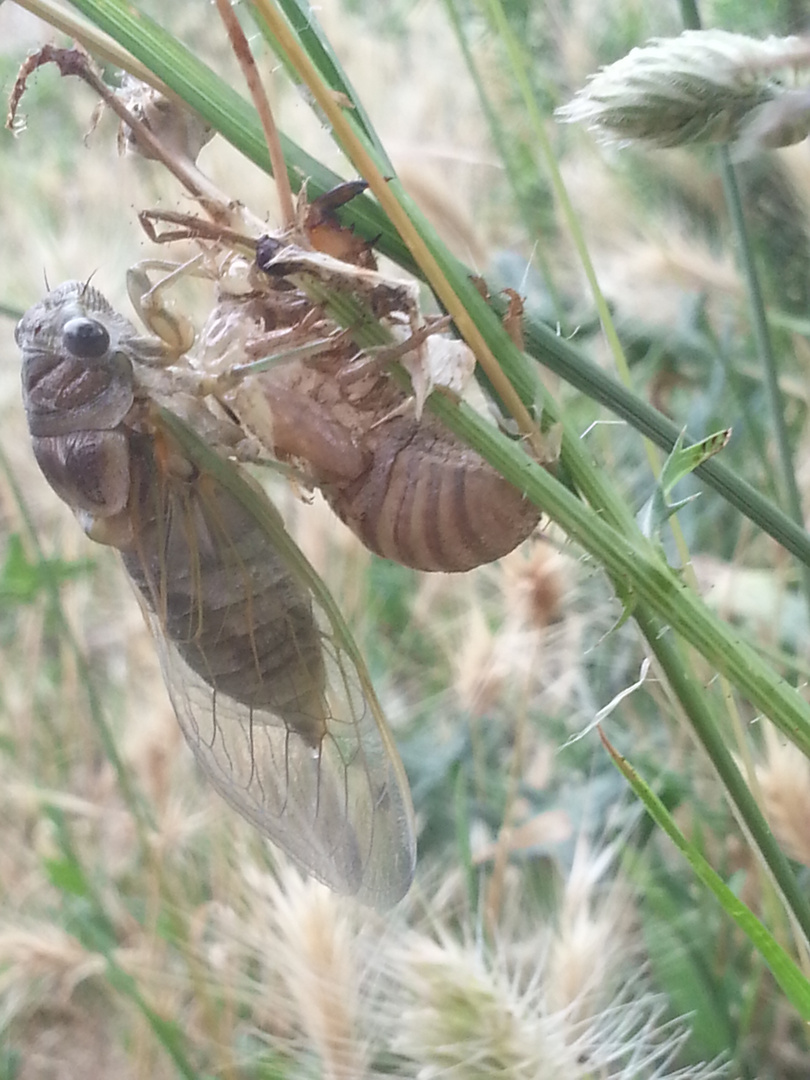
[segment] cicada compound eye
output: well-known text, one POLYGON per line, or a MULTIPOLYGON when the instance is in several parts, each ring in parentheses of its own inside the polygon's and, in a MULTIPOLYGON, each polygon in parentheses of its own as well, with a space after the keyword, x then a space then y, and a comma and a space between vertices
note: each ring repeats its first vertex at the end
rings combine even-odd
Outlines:
POLYGON ((109 333, 104 325, 98 321, 88 317, 78 316, 68 320, 65 324, 62 332, 64 345, 71 354, 79 358, 96 359, 102 357, 108 350, 110 343, 109 333))

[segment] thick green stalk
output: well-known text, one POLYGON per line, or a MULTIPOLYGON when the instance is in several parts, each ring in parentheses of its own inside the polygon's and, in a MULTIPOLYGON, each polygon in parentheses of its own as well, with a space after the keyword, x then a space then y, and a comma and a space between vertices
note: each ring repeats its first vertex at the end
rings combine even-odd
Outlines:
MULTIPOLYGON (((621 533, 607 522, 604 510, 598 512, 582 502, 516 445, 464 405, 455 405, 435 394, 430 403, 448 426, 477 449, 499 471, 551 517, 570 536, 601 563, 623 596, 647 606, 670 628, 695 647, 717 671, 725 675, 761 712, 767 716, 810 757, 810 708, 798 692, 764 663, 756 652, 740 640, 730 627, 714 615, 666 563, 658 549, 636 530, 634 535, 621 533)), ((593 495, 603 486, 590 465, 592 477, 589 486, 593 495)), ((577 466, 577 480, 584 478, 581 463, 573 461, 569 446, 568 462, 577 466)))
POLYGON ((666 676, 671 688, 686 712, 695 734, 711 761, 744 827, 758 850, 786 904, 794 915, 806 938, 810 943, 810 905, 806 892, 801 889, 788 861, 775 839, 752 792, 727 747, 711 706, 711 699, 702 685, 695 680, 681 645, 656 618, 648 613, 643 605, 638 605, 633 614, 666 676))

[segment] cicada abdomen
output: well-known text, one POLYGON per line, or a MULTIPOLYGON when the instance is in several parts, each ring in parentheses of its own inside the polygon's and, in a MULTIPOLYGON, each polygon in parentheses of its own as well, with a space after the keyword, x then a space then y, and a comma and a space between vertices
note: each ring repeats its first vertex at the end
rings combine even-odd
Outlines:
POLYGON ((427 416, 418 421, 414 417, 391 420, 380 430, 366 434, 366 446, 371 455, 367 469, 352 481, 324 485, 324 492, 333 509, 371 551, 408 566, 427 571, 463 572, 505 556, 530 535, 539 523, 540 511, 480 456, 427 416))
POLYGON ((252 709, 268 710, 315 747, 326 732, 325 673, 320 634, 314 618, 311 598, 292 576, 251 515, 219 484, 199 471, 173 449, 163 434, 133 437, 130 444, 131 495, 128 511, 132 526, 132 546, 122 552, 125 567, 166 635, 187 665, 214 690, 252 709))
POLYGON ((405 395, 383 370, 370 364, 367 375, 352 382, 343 379, 343 372, 351 359, 345 347, 337 347, 312 360, 284 363, 247 380, 228 397, 238 416, 261 419, 261 410, 252 409, 254 396, 260 394, 271 421, 261 429, 252 429, 278 458, 296 461, 309 481, 320 488, 332 508, 372 552, 423 571, 463 572, 507 555, 534 531, 542 513, 526 497, 430 414, 417 418, 405 395))
MULTIPOLYGON (((139 381, 138 368, 161 350, 158 342, 142 337, 90 286, 67 282, 28 312, 16 330, 22 352, 24 398, 36 456, 49 482, 75 512, 91 537, 117 547, 140 594, 159 647, 164 676, 184 735, 206 775, 227 801, 310 872, 337 890, 382 907, 398 901, 411 881, 415 854, 411 805, 403 770, 359 655, 325 587, 290 539, 268 497, 235 466, 215 453, 178 417, 161 409, 139 381)), ((172 397, 170 383, 161 398, 172 397)))
POLYGON ((463 572, 502 557, 523 542, 537 527, 542 512, 485 460, 428 413, 421 413, 387 372, 380 357, 359 353, 350 333, 339 334, 338 318, 364 329, 363 318, 386 321, 399 333, 397 350, 407 355, 409 339, 400 337, 405 327, 410 328, 416 362, 409 370, 419 370, 440 340, 425 331, 413 286, 267 236, 257 242, 257 264, 263 275, 254 282, 265 287, 246 298, 224 298, 201 333, 202 353, 211 352, 212 368, 217 364, 216 350, 230 333, 247 354, 259 356, 263 344, 270 356, 276 340, 280 350, 316 339, 321 347, 309 357, 274 363, 225 392, 237 417, 278 459, 293 460, 309 483, 320 488, 332 508, 370 550, 404 565, 426 571, 463 572), (309 302, 306 318, 297 306, 309 302))

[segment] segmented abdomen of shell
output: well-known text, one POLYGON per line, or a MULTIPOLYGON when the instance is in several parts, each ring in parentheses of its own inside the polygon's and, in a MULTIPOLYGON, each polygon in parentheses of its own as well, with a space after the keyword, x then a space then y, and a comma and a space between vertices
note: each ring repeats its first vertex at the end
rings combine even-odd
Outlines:
POLYGON ((132 455, 134 491, 138 491, 134 550, 122 552, 125 566, 167 635, 188 665, 213 689, 250 708, 274 713, 315 746, 325 732, 325 674, 321 639, 310 600, 246 509, 223 487, 204 477, 187 482, 160 476, 149 445, 132 455))
POLYGON ((375 433, 371 467, 350 484, 322 488, 333 509, 369 549, 381 556, 423 571, 463 572, 506 555, 528 537, 540 521, 540 511, 475 452, 427 416, 419 422, 405 418, 387 422, 375 433))

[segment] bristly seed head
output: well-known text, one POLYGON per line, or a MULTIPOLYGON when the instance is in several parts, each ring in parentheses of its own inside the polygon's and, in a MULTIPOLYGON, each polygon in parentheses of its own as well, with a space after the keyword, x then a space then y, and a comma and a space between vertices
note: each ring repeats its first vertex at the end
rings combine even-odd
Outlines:
POLYGON ((568 122, 585 122, 606 142, 641 142, 660 148, 696 143, 753 142, 761 149, 798 143, 810 133, 810 99, 803 89, 796 87, 798 73, 810 65, 810 39, 795 37, 760 40, 718 30, 684 32, 677 38, 655 39, 595 74, 571 102, 556 111, 557 119, 568 122))

